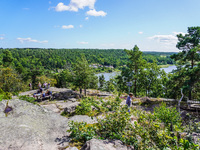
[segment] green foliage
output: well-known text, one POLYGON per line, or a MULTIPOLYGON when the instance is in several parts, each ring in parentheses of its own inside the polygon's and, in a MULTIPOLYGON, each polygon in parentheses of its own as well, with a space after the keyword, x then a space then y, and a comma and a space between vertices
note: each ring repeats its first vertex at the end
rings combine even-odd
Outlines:
POLYGON ((172 124, 173 125, 179 125, 180 127, 181 120, 180 115, 176 109, 175 107, 171 108, 167 108, 166 103, 163 103, 159 106, 161 107, 155 107, 154 112, 155 117, 156 117, 161 120, 161 121, 165 123, 166 126, 168 126, 172 124))
POLYGON ((74 141, 86 142, 87 141, 91 139, 96 137, 97 135, 96 131, 97 129, 96 125, 94 124, 88 124, 84 122, 79 122, 81 123, 71 121, 70 123, 69 121, 69 125, 70 129, 68 132, 71 132, 70 137, 72 137, 74 141))
POLYGON ((124 107, 124 108, 116 110, 115 112, 107 114, 105 118, 106 119, 99 120, 99 125, 101 136, 105 138, 119 139, 121 136, 121 135, 126 128, 129 123, 130 118, 130 114, 128 113, 128 109, 124 107))
POLYGON ((80 105, 76 107, 76 109, 75 113, 78 115, 84 115, 89 114, 92 110, 92 105, 90 101, 90 99, 85 99, 81 101, 80 105))
POLYGON ((11 64, 13 60, 12 53, 8 50, 7 50, 3 52, 3 66, 5 67, 9 67, 11 64))
POLYGON ((5 92, 16 92, 22 89, 23 89, 22 81, 19 74, 16 73, 15 70, 14 70, 11 68, 6 67, 8 68, 0 68, 0 88, 5 92))
POLYGON ((19 99, 22 100, 35 104, 36 104, 35 99, 35 98, 24 95, 25 96, 19 96, 19 99))
POLYGON ((4 99, 11 99, 12 98, 12 94, 8 92, 4 92, 0 87, 0 101, 2 101, 4 99))
POLYGON ((200 28, 199 26, 197 27, 188 27, 188 33, 184 35, 181 34, 177 35, 178 39, 177 48, 182 51, 177 54, 172 55, 171 58, 175 60, 177 62, 178 66, 173 78, 171 79, 175 82, 178 82, 178 85, 172 88, 178 87, 176 88, 184 88, 184 94, 186 95, 191 99, 193 98, 193 94, 196 98, 196 94, 195 91, 199 91, 199 87, 194 86, 199 83, 200 79, 199 77, 200 73, 200 67, 199 69, 200 59, 200 28))
POLYGON ((184 139, 180 139, 180 144, 184 150, 198 150, 199 148, 200 147, 192 142, 187 141, 189 140, 184 139))
MULTIPOLYGON (((166 108, 166 105, 164 104, 154 109, 154 113, 151 113, 136 109, 131 110, 131 115, 128 111, 127 106, 120 106, 121 100, 117 98, 113 100, 111 99, 107 101, 100 100, 100 103, 93 99, 86 99, 83 103, 90 103, 89 106, 96 104, 99 111, 106 110, 106 113, 103 113, 101 118, 98 119, 98 123, 92 125, 90 124, 82 123, 70 122, 70 128, 69 132, 71 132, 70 136, 73 140, 77 141, 85 142, 93 138, 106 139, 117 139, 128 145, 133 145, 134 148, 138 150, 141 149, 174 149, 178 150, 191 149, 198 150, 199 146, 194 144, 193 142, 188 140, 184 138, 180 139, 176 138, 178 137, 177 132, 183 132, 182 128, 179 127, 180 123, 180 116, 178 112, 173 108, 166 108), (130 123, 130 115, 134 116, 135 121, 130 123), (173 133, 169 127, 169 124, 173 127, 173 133)), ((90 111, 91 109, 86 110, 90 111)))
POLYGON ((103 89, 103 87, 105 83, 105 78, 103 74, 100 76, 99 77, 99 89, 103 89))
MULTIPOLYGON (((77 58, 80 58, 82 54, 84 54, 89 64, 99 64, 103 66, 107 65, 111 65, 115 68, 123 68, 123 65, 126 65, 128 61, 128 58, 125 51, 121 49, 53 49, 31 48, 15 48, 13 49, 0 49, 0 54, 5 53, 5 51, 10 51, 12 55, 13 60, 12 62, 16 68, 18 66, 18 70, 26 72, 26 69, 30 70, 28 69, 35 67, 35 68, 44 67, 44 69, 50 70, 57 71, 57 69, 66 69, 67 65, 65 64, 70 64, 75 63, 77 58)), ((144 59, 151 63, 152 62, 156 60, 158 65, 163 64, 172 64, 174 63, 172 59, 168 56, 175 53, 159 52, 144 52, 143 55, 144 59)), ((97 68, 97 70, 103 72, 108 71, 112 71, 112 69, 104 67, 99 67, 101 68, 97 68)), ((8 62, 11 62, 10 58, 8 62)))
POLYGON ((97 78, 94 73, 89 66, 89 65, 84 55, 80 55, 82 56, 78 59, 77 60, 75 64, 74 65, 74 69, 73 67, 74 74, 73 83, 75 86, 80 88, 80 94, 82 93, 82 89, 84 89, 85 93, 85 97, 86 95, 86 89, 91 86, 91 84, 95 85, 96 84, 97 86, 97 78))

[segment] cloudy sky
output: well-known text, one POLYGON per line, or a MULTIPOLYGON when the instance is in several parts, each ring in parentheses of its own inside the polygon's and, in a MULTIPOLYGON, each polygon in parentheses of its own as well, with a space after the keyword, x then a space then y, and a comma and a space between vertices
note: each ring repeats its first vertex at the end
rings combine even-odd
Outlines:
POLYGON ((37 0, 0 0, 0 47, 5 48, 41 47, 42 48, 99 48, 106 49, 108 48, 131 49, 137 44, 142 51, 177 51, 176 46, 177 41, 176 34, 187 32, 187 27, 200 25, 200 0, 118 0, 37 0))

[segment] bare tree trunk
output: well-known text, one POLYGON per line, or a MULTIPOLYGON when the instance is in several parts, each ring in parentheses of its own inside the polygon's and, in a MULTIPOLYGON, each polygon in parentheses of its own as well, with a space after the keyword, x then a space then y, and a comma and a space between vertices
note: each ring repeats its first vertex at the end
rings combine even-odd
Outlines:
POLYGON ((182 96, 180 100, 178 102, 178 110, 180 114, 180 103, 182 100, 184 96, 184 95, 182 91, 184 89, 181 89, 181 94, 182 96))
POLYGON ((82 88, 80 86, 80 96, 82 93, 82 88))

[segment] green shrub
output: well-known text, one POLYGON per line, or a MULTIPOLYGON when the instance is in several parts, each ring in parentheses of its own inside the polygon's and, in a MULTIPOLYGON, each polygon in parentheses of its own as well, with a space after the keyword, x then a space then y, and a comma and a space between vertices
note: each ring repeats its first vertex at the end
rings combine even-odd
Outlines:
POLYGON ((96 130, 97 132, 97 128, 95 124, 88 124, 84 122, 74 122, 72 121, 68 123, 70 128, 71 129, 67 131, 70 132, 71 132, 70 137, 75 141, 85 142, 93 138, 97 137, 96 130))
POLYGON ((178 112, 175 107, 171 108, 167 108, 166 104, 164 103, 162 103, 159 107, 155 107, 154 112, 155 117, 156 117, 162 121, 164 123, 165 123, 166 126, 172 125, 176 125, 180 126, 181 122, 181 118, 179 113, 178 112))
POLYGON ((89 114, 92 110, 92 105, 90 101, 88 100, 90 99, 85 99, 81 101, 79 106, 76 107, 75 113, 78 115, 84 115, 89 114))
MULTIPOLYGON (((185 138, 180 140, 176 137, 178 136, 177 131, 183 132, 182 128, 179 127, 181 122, 180 116, 178 112, 173 108, 167 108, 165 104, 163 104, 159 107, 155 108, 154 113, 146 112, 139 109, 135 109, 131 110, 131 115, 128 111, 127 106, 120 106, 121 100, 117 99, 119 98, 109 100, 106 102, 100 99, 100 104, 93 99, 88 98, 83 101, 84 105, 90 102, 89 107, 95 104, 99 106, 100 111, 105 108, 106 111, 111 110, 113 112, 105 112, 106 114, 104 119, 98 119, 98 123, 94 124, 79 123, 73 122, 70 123, 70 128, 69 132, 71 132, 70 136, 73 140, 85 142, 93 138, 106 139, 116 139, 121 140, 124 144, 128 145, 132 145, 136 150, 145 149, 151 150, 158 149, 166 150, 170 149, 175 150, 186 150, 184 149, 198 150, 198 145, 196 145, 191 141, 185 138), (130 121, 130 116, 133 115, 136 121, 134 123, 130 121), (174 128, 173 133, 169 127, 172 122, 174 128), (106 108, 109 106, 110 109, 106 108)), ((92 110, 90 109, 85 109, 85 112, 92 110)))
POLYGON ((35 104, 36 104, 35 99, 35 98, 24 95, 25 96, 19 96, 19 99, 22 100, 35 104))
POLYGON ((11 99, 12 98, 12 94, 8 92, 4 92, 0 87, 0 101, 2 101, 4 99, 11 99))
POLYGON ((129 115, 128 110, 125 105, 123 108, 112 113, 107 114, 105 118, 106 119, 98 120, 99 124, 99 127, 100 131, 99 131, 104 138, 108 138, 115 139, 115 138, 119 139, 119 138, 123 132, 130 123, 129 121, 130 119, 130 113, 129 115))

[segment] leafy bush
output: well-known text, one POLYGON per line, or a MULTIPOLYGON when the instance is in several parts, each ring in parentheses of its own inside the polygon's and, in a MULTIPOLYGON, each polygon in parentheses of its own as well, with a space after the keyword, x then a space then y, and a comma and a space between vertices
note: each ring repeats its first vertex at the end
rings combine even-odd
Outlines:
POLYGON ((130 114, 129 114, 127 109, 126 106, 119 110, 117 110, 113 113, 110 113, 106 115, 105 119, 99 120, 98 119, 99 125, 99 127, 100 131, 99 131, 104 138, 108 138, 115 139, 115 138, 119 139, 119 138, 123 132, 126 128, 129 123, 130 125, 129 119, 130 121, 130 114))
MULTIPOLYGON (((136 150, 145 149, 161 149, 166 150, 170 149, 177 150, 182 150, 189 149, 198 150, 198 145, 196 145, 191 141, 185 138, 181 139, 176 138, 178 137, 177 132, 183 132, 182 128, 179 127, 181 121, 179 113, 173 108, 167 108, 165 104, 163 104, 159 107, 154 109, 154 113, 145 112, 139 109, 133 109, 130 114, 128 110, 127 106, 119 106, 121 100, 117 98, 113 100, 113 99, 104 102, 101 98, 99 103, 93 99, 87 98, 84 102, 84 106, 88 102, 90 107, 95 104, 98 105, 98 111, 105 109, 106 113, 105 118, 101 119, 98 119, 98 123, 91 125, 91 124, 71 122, 69 125, 71 134, 70 135, 73 140, 78 141, 85 142, 93 138, 106 139, 116 139, 121 140, 124 144, 128 145, 132 145, 136 150), (135 122, 130 122, 130 116, 133 115, 135 119, 135 122), (174 128, 172 133, 169 127, 171 123, 174 128), (111 112, 107 112, 108 110, 112 110, 111 112), (107 108, 109 105, 109 109, 107 108)), ((92 109, 88 109, 89 111, 92 109)))
POLYGON ((92 105, 89 99, 85 99, 81 101, 79 106, 76 107, 76 109, 75 113, 78 115, 84 115, 89 114, 92 110, 92 105))
POLYGON ((69 123, 70 130, 68 131, 71 132, 70 137, 74 138, 73 139, 73 140, 78 141, 85 142, 97 136, 96 132, 97 130, 97 128, 95 124, 88 124, 84 122, 75 122, 72 121, 70 122, 69 123))
POLYGON ((2 101, 4 99, 11 99, 12 98, 12 94, 8 92, 4 92, 0 87, 0 101, 2 101))
POLYGON ((19 99, 22 100, 35 104, 36 104, 35 99, 35 98, 24 95, 25 96, 19 96, 19 99))
POLYGON ((155 107, 154 112, 155 117, 156 117, 161 120, 161 121, 165 123, 166 126, 172 125, 176 125, 180 126, 181 120, 180 114, 178 112, 175 107, 171 108, 167 108, 166 103, 163 103, 159 106, 161 107, 155 107))

